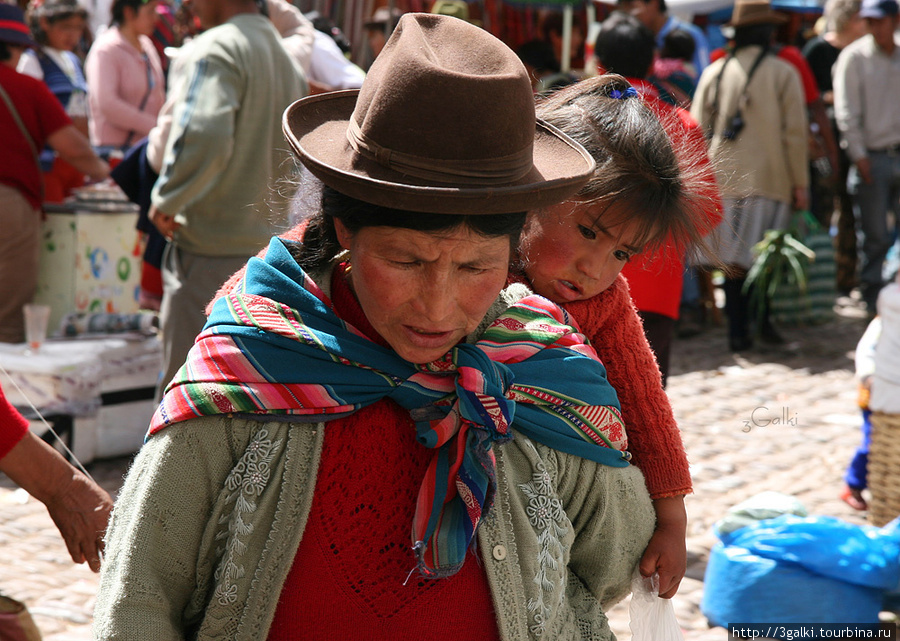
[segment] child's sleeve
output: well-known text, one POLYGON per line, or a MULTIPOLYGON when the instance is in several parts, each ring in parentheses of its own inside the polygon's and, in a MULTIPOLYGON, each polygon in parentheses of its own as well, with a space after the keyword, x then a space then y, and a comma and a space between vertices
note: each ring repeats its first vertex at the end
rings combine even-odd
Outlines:
POLYGON ((658 365, 645 337, 639 317, 631 301, 625 279, 619 276, 610 288, 594 298, 564 305, 565 309, 574 317, 598 354, 606 369, 608 379, 618 394, 633 463, 643 472, 650 496, 654 499, 683 495, 693 491, 687 456, 669 400, 662 386, 658 365))
POLYGON ((870 323, 857 345, 855 353, 855 360, 856 378, 861 381, 868 377, 873 375, 875 371, 875 349, 882 330, 882 322, 880 317, 876 316, 870 323))

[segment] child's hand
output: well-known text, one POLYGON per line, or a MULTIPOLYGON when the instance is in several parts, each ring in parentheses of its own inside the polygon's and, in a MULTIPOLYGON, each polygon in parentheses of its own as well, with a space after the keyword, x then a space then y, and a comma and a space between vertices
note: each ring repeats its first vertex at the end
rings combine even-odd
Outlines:
POLYGON ((659 575, 659 597, 670 598, 674 596, 686 571, 686 515, 683 496, 653 500, 657 516, 657 526, 639 564, 641 575, 649 577, 656 571, 659 575))
POLYGON ((858 405, 862 410, 868 409, 871 393, 871 376, 868 376, 861 380, 858 386, 858 405))

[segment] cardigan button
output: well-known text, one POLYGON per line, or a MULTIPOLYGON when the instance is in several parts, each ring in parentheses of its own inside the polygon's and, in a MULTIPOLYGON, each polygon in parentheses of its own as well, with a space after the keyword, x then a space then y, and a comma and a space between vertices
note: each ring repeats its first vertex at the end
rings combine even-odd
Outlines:
POLYGON ((498 561, 504 561, 507 557, 507 550, 505 546, 499 544, 493 547, 492 552, 493 557, 498 561))

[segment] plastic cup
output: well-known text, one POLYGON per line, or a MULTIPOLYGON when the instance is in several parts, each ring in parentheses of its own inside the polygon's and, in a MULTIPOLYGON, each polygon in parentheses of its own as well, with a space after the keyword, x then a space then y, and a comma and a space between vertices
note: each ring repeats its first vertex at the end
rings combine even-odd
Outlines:
POLYGON ((28 349, 37 352, 47 337, 47 332, 48 322, 51 310, 50 306, 41 304, 34 304, 30 303, 23 306, 23 311, 25 323, 26 341, 28 345, 28 349))

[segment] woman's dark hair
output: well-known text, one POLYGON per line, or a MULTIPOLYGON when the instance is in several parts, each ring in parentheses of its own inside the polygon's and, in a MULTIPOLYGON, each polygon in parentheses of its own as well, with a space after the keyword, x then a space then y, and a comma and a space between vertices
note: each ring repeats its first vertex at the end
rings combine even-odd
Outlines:
POLYGON ((608 24, 604 23, 596 39, 594 55, 606 71, 630 77, 642 79, 648 75, 653 61, 655 45, 655 39, 652 31, 632 16, 621 16, 608 24))
POLYGON ((696 44, 691 33, 683 29, 674 29, 664 36, 663 46, 660 52, 660 57, 678 59, 690 62, 693 58, 696 48, 696 44))
POLYGON ((8 46, 6 42, 0 41, 0 63, 12 59, 12 53, 8 46))
POLYGON ((525 212, 518 213, 483 215, 463 215, 433 214, 401 210, 372 204, 353 198, 325 185, 323 188, 320 211, 311 218, 304 234, 304 243, 292 251, 300 266, 308 272, 319 271, 326 268, 334 257, 342 251, 334 226, 334 219, 340 220, 350 233, 354 234, 366 227, 393 227, 433 233, 449 232, 462 226, 485 237, 508 237, 513 250, 517 247, 526 216, 525 212))
POLYGON ((741 27, 736 27, 734 35, 734 49, 737 50, 743 47, 757 45, 755 46, 769 47, 772 41, 772 37, 777 28, 775 24, 760 24, 741 27))
POLYGON ((636 226, 636 243, 650 252, 670 243, 678 250, 693 246, 715 262, 714 257, 702 240, 714 224, 705 213, 716 201, 716 189, 704 167, 705 145, 703 139, 695 140, 676 132, 686 131, 677 121, 679 116, 672 111, 672 126, 667 128, 639 96, 625 96, 631 86, 622 76, 607 73, 564 88, 537 104, 537 116, 559 128, 586 148, 596 163, 594 173, 575 199, 600 204, 603 213, 613 205, 627 205, 616 208, 618 220, 604 220, 605 226, 611 227, 624 222, 634 222, 636 226))
POLYGON ((111 9, 111 14, 112 16, 110 25, 121 25, 124 21, 124 9, 127 7, 131 8, 136 13, 149 0, 114 0, 111 9))
POLYGON ((34 7, 28 12, 28 22, 35 41, 42 46, 49 46, 47 35, 41 25, 41 19, 45 19, 50 25, 73 17, 79 17, 87 22, 88 12, 75 0, 46 0, 41 4, 34 7))

